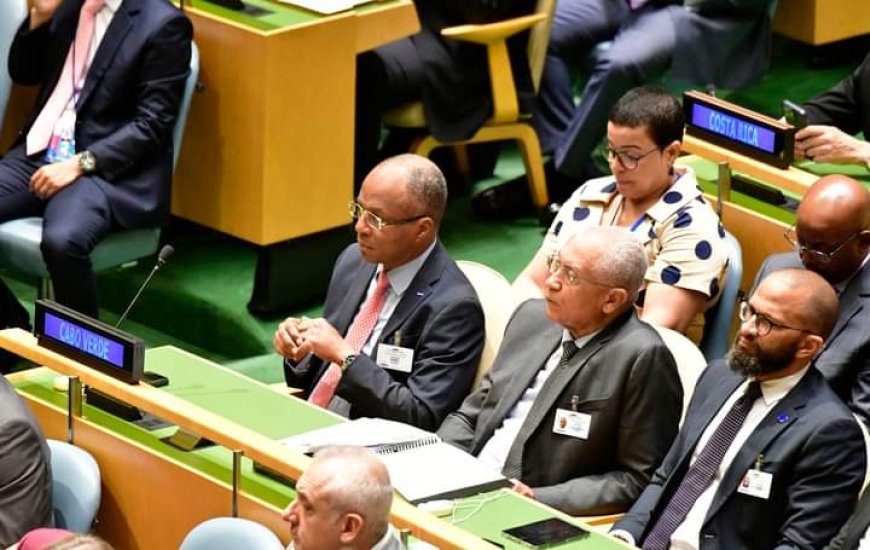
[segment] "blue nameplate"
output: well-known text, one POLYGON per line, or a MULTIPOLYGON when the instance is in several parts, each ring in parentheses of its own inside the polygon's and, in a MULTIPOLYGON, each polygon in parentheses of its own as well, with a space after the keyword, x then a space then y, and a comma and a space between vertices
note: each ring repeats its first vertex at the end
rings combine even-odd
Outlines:
POLYGON ((142 378, 144 359, 144 344, 141 339, 113 327, 49 300, 38 300, 35 305, 35 316, 34 331, 39 345, 52 350, 123 381, 133 384, 138 383, 142 378))
POLYGON ((787 123, 771 118, 697 91, 683 93, 683 106, 686 123, 686 133, 706 140, 726 148, 782 169, 787 168, 794 159, 794 134, 796 129, 787 123))

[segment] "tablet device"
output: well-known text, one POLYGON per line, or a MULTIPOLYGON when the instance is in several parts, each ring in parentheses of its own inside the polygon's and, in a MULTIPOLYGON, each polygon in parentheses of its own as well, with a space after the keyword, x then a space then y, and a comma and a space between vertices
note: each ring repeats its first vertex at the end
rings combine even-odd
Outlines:
POLYGON ((558 518, 551 518, 503 530, 505 536, 524 545, 536 548, 545 548, 586 537, 590 532, 558 518))

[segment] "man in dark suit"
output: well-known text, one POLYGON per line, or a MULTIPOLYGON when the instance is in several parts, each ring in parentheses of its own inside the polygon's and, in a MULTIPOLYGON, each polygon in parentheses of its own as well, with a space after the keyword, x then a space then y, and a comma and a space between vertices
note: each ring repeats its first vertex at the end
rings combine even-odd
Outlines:
POLYGON ((41 431, 23 402, 6 379, 0 375, 0 547, 5 548, 15 543, 32 528, 52 526, 51 476, 49 450, 41 431))
POLYGON ((42 250, 59 302, 96 318, 98 289, 88 254, 110 230, 156 226, 168 219, 172 162, 172 131, 189 68, 192 28, 186 17, 165 0, 37 0, 10 48, 9 67, 12 78, 21 85, 41 85, 34 110, 11 150, 0 161, 0 221, 39 215, 44 217, 42 250))
POLYGON ((837 305, 835 291, 817 274, 804 270, 783 270, 765 279, 748 303, 741 304, 741 328, 727 359, 710 364, 697 383, 680 433, 648 487, 611 533, 645 549, 678 548, 714 549, 817 548, 831 539, 851 512, 865 476, 866 459, 863 438, 857 421, 810 363, 830 333, 836 319, 837 305))
POLYGON ((274 347, 283 357, 287 385, 303 388, 312 402, 349 417, 381 417, 404 422, 426 429, 435 429, 446 415, 457 407, 468 392, 474 378, 484 342, 484 318, 474 289, 436 238, 445 207, 447 191, 442 173, 430 160, 414 155, 401 155, 382 162, 365 179, 357 201, 351 204, 351 214, 356 220, 357 243, 344 250, 336 262, 321 319, 289 318, 275 332, 274 347))
POLYGON ((870 494, 865 490, 862 495, 854 512, 840 530, 836 537, 825 547, 825 550, 859 550, 863 539, 867 538, 870 527, 870 494))
POLYGON ((798 209, 796 226, 786 234, 796 248, 795 252, 773 255, 765 260, 756 277, 755 286, 773 271, 785 268, 806 268, 824 277, 838 292, 839 311, 836 323, 823 348, 814 360, 814 366, 825 376, 832 388, 866 424, 870 424, 870 315, 870 192, 859 182, 841 175, 830 175, 819 179, 806 193, 798 209))
MULTIPOLYGON (((409 38, 400 40, 359 56, 357 61, 355 181, 358 185, 377 161, 382 114, 389 109, 405 103, 422 99, 427 122, 432 135, 442 141, 465 139, 473 135, 493 111, 485 46, 443 37, 440 31, 446 27, 474 23, 488 23, 533 12, 535 0, 414 0, 421 26, 420 32, 409 38)), ((525 38, 521 36, 508 42, 514 77, 517 83, 520 105, 523 112, 530 112, 534 101, 534 91, 525 51, 525 38)), ((402 145, 384 146, 392 151, 402 145)))
POLYGON ((681 412, 682 391, 674 359, 654 329, 637 318, 632 306, 646 270, 646 259, 641 245, 626 229, 609 227, 595 227, 572 239, 549 262, 550 273, 545 290, 545 301, 533 300, 522 304, 511 319, 493 366, 480 385, 441 426, 438 433, 446 441, 474 455, 484 463, 515 479, 515 490, 572 515, 606 514, 624 511, 641 492, 665 454, 677 430, 681 412))
POLYGON ((802 106, 807 110, 807 121, 809 125, 796 133, 795 152, 797 158, 809 158, 815 161, 845 164, 861 164, 870 168, 870 143, 865 141, 870 134, 870 53, 868 53, 863 62, 856 70, 831 89, 816 96, 802 106), (861 131, 866 139, 862 140, 853 137, 861 131))

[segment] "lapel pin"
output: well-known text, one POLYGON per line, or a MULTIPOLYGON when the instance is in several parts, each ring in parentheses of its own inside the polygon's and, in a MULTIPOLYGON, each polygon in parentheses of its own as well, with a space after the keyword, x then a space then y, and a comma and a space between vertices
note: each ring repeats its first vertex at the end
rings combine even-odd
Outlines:
POLYGON ((417 291, 416 294, 417 297, 421 297, 425 296, 425 293, 422 291, 417 291))
POLYGON ((777 418, 777 422, 782 424, 788 422, 790 418, 789 415, 785 414, 780 414, 777 418))

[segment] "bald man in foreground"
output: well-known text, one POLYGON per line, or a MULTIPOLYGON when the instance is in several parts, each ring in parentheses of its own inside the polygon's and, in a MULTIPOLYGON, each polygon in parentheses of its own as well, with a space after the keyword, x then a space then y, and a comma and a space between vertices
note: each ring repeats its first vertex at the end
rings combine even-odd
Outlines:
POLYGON ((393 493, 388 473, 382 462, 370 451, 361 447, 336 446, 326 448, 316 453, 313 460, 296 485, 297 497, 284 512, 283 519, 290 524, 293 541, 290 550, 400 550, 404 548, 395 531, 388 522, 393 493))
POLYGON ((796 247, 794 252, 774 255, 765 260, 756 278, 755 287, 770 273, 783 268, 804 267, 819 274, 833 286, 838 295, 839 313, 833 331, 815 360, 814 366, 824 375, 833 389, 866 424, 870 425, 870 327, 870 229, 870 192, 859 182, 842 175, 831 175, 819 179, 807 192, 797 212, 797 224, 787 232, 786 237, 796 247))
POLYGON ((810 362, 823 345, 837 319, 837 298, 831 287, 817 274, 801 269, 788 269, 771 274, 740 309, 741 328, 728 356, 709 365, 697 383, 682 427, 665 460, 631 510, 614 527, 612 534, 645 549, 764 549, 819 548, 831 539, 852 511, 864 477, 866 462, 863 438, 856 420, 810 362))

